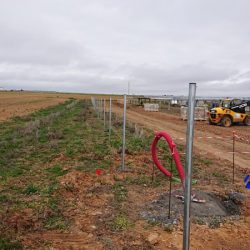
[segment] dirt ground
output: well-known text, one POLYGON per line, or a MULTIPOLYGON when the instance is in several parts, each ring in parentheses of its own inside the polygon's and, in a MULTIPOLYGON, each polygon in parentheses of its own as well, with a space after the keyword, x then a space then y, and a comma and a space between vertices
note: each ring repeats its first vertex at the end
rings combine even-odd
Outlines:
MULTIPOLYGON (((194 129, 194 148, 196 152, 200 154, 209 155, 216 158, 220 161, 227 161, 231 164, 233 160, 232 152, 233 150, 233 142, 232 138, 233 132, 237 135, 235 145, 235 164, 240 167, 250 171, 250 126, 234 126, 227 128, 209 125, 207 121, 196 121, 194 129)), ((138 123, 147 128, 153 129, 155 131, 163 130, 170 134, 176 144, 184 144, 186 139, 186 132, 187 122, 180 119, 180 116, 158 112, 146 112, 141 108, 134 108, 130 107, 127 111, 127 117, 129 121, 138 123)), ((113 110, 122 115, 123 109, 117 106, 113 110)))
MULTIPOLYGON (((233 155, 232 153, 233 145, 232 135, 234 130, 237 136, 235 143, 235 184, 230 181, 229 186, 223 188, 221 185, 214 185, 211 182, 198 185, 199 188, 205 191, 216 192, 222 194, 229 191, 240 190, 247 195, 249 205, 249 190, 245 188, 243 180, 245 175, 250 173, 250 127, 242 126, 234 126, 227 128, 209 125, 206 121, 195 121, 194 153, 202 155, 218 163, 208 167, 213 171, 219 170, 223 172, 225 176, 232 180, 232 175, 233 155)), ((205 226, 195 225, 191 225, 191 249, 249 249, 250 241, 250 235, 249 231, 250 225, 250 208, 247 204, 245 216, 243 220, 231 223, 232 225, 228 224, 214 230, 209 229, 205 226)), ((185 145, 186 121, 181 120, 179 116, 158 112, 145 112, 142 108, 136 107, 129 107, 127 111, 127 117, 128 121, 141 124, 143 127, 152 129, 156 131, 164 130, 168 132, 177 144, 185 145)), ((169 249, 181 249, 182 241, 182 233, 181 230, 172 235, 176 240, 169 249)), ((116 106, 113 111, 122 115, 122 107, 116 106)), ((163 245, 159 246, 154 249, 164 249, 163 245)), ((168 240, 164 236, 162 239, 168 240)), ((158 231, 157 233, 162 234, 158 231)))
MULTIPOLYGON (((69 217, 72 221, 67 232, 58 230, 46 231, 40 230, 39 221, 39 216, 46 217, 50 211, 46 211, 41 215, 34 209, 26 208, 13 215, 3 216, 0 220, 18 232, 26 232, 20 234, 18 239, 25 245, 26 249, 121 249, 125 250, 148 249, 162 250, 167 249, 175 250, 182 249, 182 241, 183 233, 182 218, 174 228, 165 228, 161 225, 151 224, 142 217, 141 213, 146 209, 148 204, 157 199, 168 190, 168 180, 166 184, 155 187, 150 184, 139 183, 126 185, 127 191, 127 198, 118 204, 114 202, 114 186, 119 180, 123 183, 132 178, 137 178, 137 182, 141 182, 141 169, 136 169, 131 172, 121 172, 116 170, 120 163, 120 154, 117 153, 114 160, 115 164, 98 176, 94 173, 82 172, 74 169, 74 162, 67 166, 68 173, 59 177, 60 187, 57 191, 64 200, 63 209, 63 216, 69 217), (123 221, 123 217, 119 217, 120 211, 124 212, 128 219, 134 222, 130 226, 128 221, 123 221), (121 230, 112 226, 115 221, 117 225, 126 226, 127 230, 121 230), (42 245, 45 247, 48 243, 48 248, 38 248, 42 245)), ((229 219, 224 223, 218 222, 217 226, 213 228, 201 223, 191 223, 191 249, 226 250, 248 250, 250 243, 250 196, 249 191, 244 187, 243 179, 246 174, 250 174, 250 127, 238 126, 227 128, 209 125, 205 122, 195 122, 195 132, 194 151, 196 155, 201 155, 205 157, 199 169, 203 174, 195 189, 222 195, 234 191, 246 194, 246 200, 242 206, 242 214, 236 219, 229 219), (235 145, 235 184, 230 183, 232 175, 232 134, 234 130, 238 136, 235 145), (221 183, 214 178, 206 179, 204 173, 209 172, 218 175, 217 170, 223 174, 221 183), (207 159, 212 161, 210 165, 206 165, 207 159), (222 179, 226 176, 227 182, 222 179)), ((47 106, 51 106, 61 102, 71 97, 80 98, 87 98, 81 95, 26 93, 0 93, 0 111, 1 119, 5 120, 13 116, 26 114, 47 106)), ((143 127, 156 131, 165 130, 172 136, 177 145, 185 145, 186 121, 182 121, 177 115, 163 113, 152 113, 146 112, 141 108, 128 107, 127 121, 139 124, 143 127)), ((126 162, 133 161, 133 166, 146 165, 143 174, 148 176, 152 174, 150 152, 140 154, 136 159, 133 154, 126 156, 126 162)), ((52 161, 51 165, 65 161, 66 157, 62 153, 52 161)), ((122 107, 115 106, 113 111, 121 115, 123 111, 122 107)), ((34 193, 31 197, 32 201, 38 198, 39 194, 34 193)), ((172 189, 179 189, 181 185, 175 184, 172 189)), ((199 177, 199 173, 195 172, 196 177, 199 177)), ((13 187, 19 183, 13 182, 13 187)))
MULTIPOLYGON (((134 218, 136 222, 133 226, 124 231, 115 230, 112 232, 109 227, 109 221, 112 221, 117 213, 109 202, 113 195, 109 189, 109 185, 115 183, 115 179, 123 179, 127 177, 129 173, 105 173, 97 180, 95 175, 87 173, 83 173, 76 171, 63 176, 60 180, 61 184, 67 186, 73 186, 74 190, 61 193, 69 203, 73 200, 78 200, 77 207, 66 212, 70 217, 75 219, 74 225, 69 229, 70 233, 56 232, 36 232, 28 233, 20 239, 29 247, 33 249, 40 242, 49 242, 53 245, 48 249, 80 249, 84 250, 93 249, 155 249, 160 250, 169 249, 173 249, 177 250, 182 249, 182 236, 183 238, 182 224, 177 225, 174 229, 164 228, 157 224, 151 225, 139 215, 145 207, 145 202, 149 202, 165 192, 165 188, 151 188, 146 186, 142 187, 137 185, 130 186, 128 192, 128 200, 123 205, 128 212, 130 218, 134 218)), ((218 228, 210 228, 206 225, 201 225, 197 223, 191 223, 191 241, 190 246, 192 250, 208 249, 209 250, 245 250, 249 249, 249 232, 250 214, 243 219, 232 220, 218 226, 218 228)))

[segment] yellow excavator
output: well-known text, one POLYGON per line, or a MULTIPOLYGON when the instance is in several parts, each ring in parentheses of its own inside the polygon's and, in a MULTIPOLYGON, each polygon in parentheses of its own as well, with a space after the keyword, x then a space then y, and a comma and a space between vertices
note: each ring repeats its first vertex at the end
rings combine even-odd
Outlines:
POLYGON ((250 123, 250 115, 247 110, 247 107, 250 107, 250 101, 243 100, 239 99, 226 99, 222 101, 221 102, 219 106, 219 107, 212 108, 208 113, 209 124, 216 125, 221 125, 225 127, 230 127, 232 124, 237 123, 242 123, 249 127, 250 123))

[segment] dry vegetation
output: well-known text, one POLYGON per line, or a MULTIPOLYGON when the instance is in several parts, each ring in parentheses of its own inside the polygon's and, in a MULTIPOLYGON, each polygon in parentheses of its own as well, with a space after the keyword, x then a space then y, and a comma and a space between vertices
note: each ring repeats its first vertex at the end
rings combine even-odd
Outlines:
MULTIPOLYGON (((151 202, 168 190, 169 182, 159 171, 153 179, 150 146, 153 137, 153 130, 160 129, 167 130, 174 137, 184 136, 186 124, 173 115, 145 113, 140 109, 129 108, 128 112, 127 141, 126 172, 120 172, 121 133, 122 123, 119 114, 123 109, 116 106, 113 116, 113 130, 110 143, 108 133, 103 127, 103 121, 97 118, 89 101, 82 98, 63 101, 73 96, 64 96, 58 105, 41 109, 26 116, 16 117, 11 120, 0 123, 0 249, 141 249, 182 249, 182 221, 180 217, 176 225, 167 225, 158 221, 142 219, 141 212, 146 210, 146 202, 151 202), (97 169, 101 169, 101 175, 96 174, 97 169)), ((196 146, 195 150, 193 175, 198 182, 194 189, 213 192, 223 197, 232 190, 244 193, 247 198, 240 207, 240 215, 207 222, 201 219, 192 221, 191 234, 191 249, 249 249, 249 225, 250 221, 249 194, 242 183, 242 176, 247 173, 249 166, 241 166, 238 160, 235 186, 231 182, 231 160, 220 160, 211 149, 207 146, 203 149, 207 154, 201 154, 196 146)), ((214 135, 222 132, 221 127, 216 130, 196 122, 196 134, 207 132, 214 135)), ((161 158, 169 169, 170 155, 165 144, 161 143, 159 152, 161 158)), ((214 142, 218 152, 230 148, 231 144, 214 142)), ((178 148, 182 153, 185 147, 183 141, 177 141, 178 148)), ((180 188, 180 184, 174 182, 173 189, 180 188)), ((239 132, 249 131, 240 127, 239 132)), ((186 159, 183 154, 182 163, 186 159)), ((242 159, 247 162, 246 156, 242 159)), ((51 97, 50 93, 45 99, 51 97)))
POLYGON ((90 95, 83 94, 67 93, 45 92, 37 92, 15 91, 0 91, 0 121, 8 120, 12 117, 17 116, 21 116, 29 114, 37 110, 62 103, 70 98, 83 99, 89 99, 90 95))

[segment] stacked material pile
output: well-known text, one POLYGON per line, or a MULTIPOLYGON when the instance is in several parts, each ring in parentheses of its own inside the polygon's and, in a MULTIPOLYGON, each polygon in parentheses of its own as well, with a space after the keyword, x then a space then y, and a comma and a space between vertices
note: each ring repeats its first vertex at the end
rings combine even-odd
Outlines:
MULTIPOLYGON (((195 107, 195 112, 194 119, 197 120, 207 120, 208 118, 207 114, 208 110, 208 107, 206 106, 202 106, 200 107, 195 107)), ((188 107, 184 106, 182 106, 181 109, 181 117, 183 120, 187 120, 188 107)))
POLYGON ((158 112, 159 110, 159 104, 157 104, 145 103, 144 105, 144 109, 145 111, 158 112))

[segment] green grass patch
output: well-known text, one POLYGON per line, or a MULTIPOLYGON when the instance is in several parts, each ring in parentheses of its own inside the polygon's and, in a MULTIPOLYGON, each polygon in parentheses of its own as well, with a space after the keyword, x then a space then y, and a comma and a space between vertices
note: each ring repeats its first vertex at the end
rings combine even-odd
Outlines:
POLYGON ((17 241, 13 241, 9 239, 2 236, 0 236, 0 249, 3 250, 19 250, 23 249, 22 245, 21 243, 17 241))
POLYGON ((128 192, 125 186, 120 182, 116 182, 113 186, 112 188, 114 196, 114 200, 119 203, 124 202, 126 200, 127 196, 127 192, 128 192))
POLYGON ((61 176, 65 175, 68 171, 67 170, 63 170, 62 166, 58 165, 54 165, 53 167, 46 169, 46 171, 56 177, 59 176, 61 176))
POLYGON ((37 193, 39 191, 38 187, 37 187, 33 184, 31 183, 25 188, 24 193, 29 195, 32 194, 37 193))
POLYGON ((212 176, 217 178, 221 181, 228 181, 228 179, 225 175, 224 173, 218 172, 214 171, 216 172, 212 172, 212 176))
POLYGON ((150 176, 144 175, 140 174, 142 175, 133 176, 135 177, 129 176, 127 176, 124 181, 127 184, 145 185, 151 185, 152 183, 152 177, 150 176))
POLYGON ((197 159, 198 163, 200 163, 201 165, 210 166, 212 164, 211 160, 204 158, 199 158, 197 159))
POLYGON ((46 219, 46 220, 44 224, 44 227, 49 230, 54 230, 56 229, 64 231, 68 229, 69 225, 69 224, 62 215, 52 215, 50 216, 46 219))
POLYGON ((59 198, 57 197, 50 197, 48 201, 48 207, 53 210, 58 210, 59 202, 59 198))
POLYGON ((42 189, 41 189, 40 193, 44 195, 49 195, 49 196, 53 194, 59 187, 59 183, 55 180, 52 180, 54 181, 48 184, 46 184, 46 186, 42 189))
POLYGON ((5 203, 9 201, 7 200, 9 200, 7 195, 0 195, 0 201, 1 203, 5 203))

